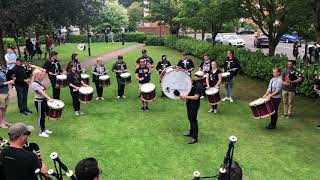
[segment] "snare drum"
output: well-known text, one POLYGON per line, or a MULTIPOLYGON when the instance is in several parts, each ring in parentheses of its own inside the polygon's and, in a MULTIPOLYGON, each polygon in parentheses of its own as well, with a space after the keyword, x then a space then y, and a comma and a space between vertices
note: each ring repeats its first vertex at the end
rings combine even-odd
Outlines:
POLYGON ((131 74, 129 73, 124 73, 120 74, 120 82, 123 84, 130 84, 131 82, 131 74))
POLYGON ((156 94, 155 85, 152 83, 144 83, 146 84, 142 84, 140 88, 141 93, 141 97, 143 101, 152 101, 156 98, 156 94))
POLYGON ((67 75, 56 75, 56 87, 59 88, 63 88, 68 86, 67 77, 67 75))
POLYGON ((219 92, 219 89, 215 88, 211 88, 205 91, 205 92, 207 96, 209 104, 214 105, 216 105, 220 103, 221 99, 219 92))
POLYGON ((222 83, 226 84, 230 82, 231 80, 231 73, 229 72, 226 72, 222 73, 222 83))
POLYGON ((271 99, 261 98, 258 99, 249 103, 249 105, 251 108, 254 118, 259 119, 265 118, 274 114, 275 112, 275 110, 271 99))
POLYGON ((99 76, 99 85, 102 87, 106 87, 110 86, 110 77, 107 75, 101 75, 103 76, 99 76))
POLYGON ((93 97, 93 88, 89 86, 85 87, 80 87, 79 90, 79 98, 80 102, 84 103, 88 103, 92 101, 93 97))
POLYGON ((180 99, 180 97, 176 95, 174 94, 176 93, 173 93, 178 91, 180 95, 188 95, 191 90, 192 86, 192 81, 188 73, 184 70, 180 68, 170 67, 165 70, 166 71, 162 78, 161 79, 161 89, 164 94, 168 97, 172 99, 180 99))
POLYGON ((56 99, 52 99, 54 100, 47 101, 47 104, 48 108, 46 113, 49 119, 56 120, 57 120, 61 117, 62 111, 64 107, 64 105, 65 105, 63 101, 56 99))
POLYGON ((91 77, 87 74, 81 74, 81 79, 84 83, 88 85, 89 83, 89 77, 91 77))

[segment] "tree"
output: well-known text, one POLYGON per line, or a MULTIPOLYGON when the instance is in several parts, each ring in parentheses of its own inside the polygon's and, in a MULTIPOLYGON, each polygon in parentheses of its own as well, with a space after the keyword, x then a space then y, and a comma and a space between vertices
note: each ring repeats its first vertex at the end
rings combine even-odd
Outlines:
POLYGON ((303 23, 308 17, 310 15, 308 11, 308 7, 307 3, 305 3, 299 0, 243 0, 241 7, 244 12, 246 16, 253 20, 253 21, 269 39, 269 56, 273 56, 275 53, 275 49, 279 42, 282 35, 290 31, 290 27, 292 27, 296 24, 303 23))
POLYGON ((139 23, 143 21, 144 15, 144 8, 141 6, 142 4, 138 2, 133 2, 127 9, 129 23, 128 27, 130 31, 135 31, 139 23))
POLYGON ((132 3, 136 2, 140 2, 142 1, 132 0, 119 0, 119 4, 123 5, 125 7, 130 7, 128 6, 132 5, 132 3))
POLYGON ((319 42, 320 44, 320 1, 318 0, 311 0, 311 3, 310 4, 312 8, 313 12, 313 16, 315 31, 316 36, 318 44, 319 42))

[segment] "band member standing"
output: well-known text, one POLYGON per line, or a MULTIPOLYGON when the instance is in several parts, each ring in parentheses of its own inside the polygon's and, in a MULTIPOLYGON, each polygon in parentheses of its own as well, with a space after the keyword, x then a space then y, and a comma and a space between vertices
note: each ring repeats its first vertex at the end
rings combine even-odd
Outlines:
POLYGON ((149 68, 153 68, 154 67, 154 63, 152 57, 148 56, 147 51, 148 50, 143 49, 142 52, 142 56, 137 59, 136 62, 135 67, 138 68, 140 64, 140 60, 143 59, 145 59, 146 63, 146 64, 149 68))
MULTIPOLYGON (((162 72, 167 68, 171 66, 171 64, 169 60, 168 60, 166 55, 162 55, 162 58, 161 59, 158 63, 156 67, 156 69, 159 73, 160 76, 162 72)), ((160 96, 164 97, 165 96, 163 92, 162 91, 162 95, 160 96)))
MULTIPOLYGON (((151 70, 147 65, 145 59, 140 59, 140 63, 138 68, 135 71, 135 77, 138 81, 139 79, 139 92, 140 90, 141 85, 142 85, 150 82, 151 70)), ((141 111, 149 110, 148 103, 143 100, 141 96, 140 95, 141 101, 141 106, 142 104, 141 111)))
POLYGON ((102 60, 101 58, 97 58, 96 63, 92 68, 93 81, 95 84, 97 93, 97 97, 96 100, 104 100, 103 95, 103 88, 104 87, 100 86, 99 82, 99 78, 101 75, 105 75, 107 74, 107 70, 102 62, 102 60))
POLYGON ((88 86, 81 80, 81 76, 80 73, 76 71, 76 66, 74 63, 70 63, 68 66, 69 71, 67 74, 67 80, 69 84, 70 92, 70 93, 72 97, 73 103, 73 107, 76 115, 78 116, 83 114, 83 112, 80 112, 80 107, 79 92, 79 88, 82 86, 88 86))
POLYGON ((262 97, 270 99, 268 98, 270 98, 273 104, 275 111, 275 112, 271 117, 271 121, 269 125, 265 127, 268 129, 275 129, 278 118, 278 108, 281 102, 281 93, 283 86, 283 81, 280 75, 281 75, 281 69, 279 68, 274 68, 273 71, 273 78, 270 80, 268 88, 265 95, 262 97))
MULTIPOLYGON (((82 71, 81 65, 78 59, 78 54, 74 53, 73 53, 71 57, 71 59, 69 63, 67 64, 72 63, 74 63, 76 66, 76 71, 77 71, 81 73, 85 72, 84 71, 83 69, 82 71)), ((70 70, 66 69, 67 72, 70 70)))
POLYGON ((187 96, 180 96, 181 99, 185 99, 186 101, 186 103, 188 118, 190 125, 190 129, 189 133, 184 135, 184 136, 191 137, 190 143, 189 141, 188 144, 194 144, 198 142, 198 122, 197 118, 198 112, 200 105, 200 98, 202 91, 203 86, 201 81, 204 75, 205 74, 201 71, 199 71, 195 73, 195 81, 193 82, 193 86, 190 92, 187 96))
POLYGON ((226 93, 226 97, 221 100, 224 101, 228 100, 231 102, 233 102, 232 96, 233 90, 233 86, 234 80, 241 67, 240 68, 240 64, 239 60, 234 57, 234 52, 235 51, 231 50, 227 52, 227 56, 226 60, 224 64, 224 72, 230 72, 231 78, 229 82, 230 83, 225 84, 226 93))
POLYGON ((6 75, 3 71, 5 70, 1 69, 3 70, 0 70, 0 128, 8 128, 10 124, 6 121, 6 115, 7 107, 9 103, 9 89, 8 85, 13 84, 14 84, 14 80, 11 80, 7 81, 6 76, 6 75))
POLYGON ((118 96, 115 98, 127 98, 124 96, 125 84, 121 82, 121 78, 120 76, 121 74, 129 71, 126 64, 123 59, 123 56, 118 56, 118 60, 114 63, 112 67, 112 71, 115 72, 117 80, 118 88, 118 96))
POLYGON ((46 71, 48 74, 52 87, 53 95, 53 99, 60 99, 60 88, 57 88, 56 83, 56 75, 58 75, 62 73, 62 71, 58 58, 58 54, 56 51, 52 51, 51 54, 51 58, 50 60, 46 60, 45 64, 43 66, 44 69, 46 69, 46 71))
POLYGON ((300 82, 302 82, 302 78, 300 74, 296 71, 295 66, 295 61, 293 60, 289 60, 287 64, 287 69, 286 69, 282 72, 282 76, 284 83, 283 82, 284 85, 282 93, 283 103, 284 113, 284 117, 286 118, 290 118, 292 114, 293 107, 296 90, 297 87, 300 82))
MULTIPOLYGON (((205 79, 208 75, 208 73, 211 69, 211 61, 208 53, 205 53, 203 59, 203 60, 200 65, 199 70, 199 71, 203 71, 204 73, 204 75, 205 79)), ((205 93, 205 89, 204 87, 202 94, 201 98, 202 98, 206 95, 205 93)), ((205 81, 203 85, 206 87, 207 87, 207 85, 205 81)))
POLYGON ((191 72, 193 71, 195 67, 193 62, 192 60, 188 58, 188 56, 186 52, 183 52, 182 55, 182 59, 178 62, 177 66, 181 67, 181 68, 186 70, 191 77, 191 72))
POLYGON ((45 72, 38 69, 35 69, 33 73, 33 81, 31 85, 32 89, 34 90, 35 98, 35 103, 34 103, 38 114, 37 121, 38 126, 40 129, 39 137, 49 137, 49 134, 53 133, 52 132, 52 131, 46 129, 45 124, 46 113, 47 107, 47 101, 49 101, 52 99, 45 93, 46 87, 43 82, 45 76, 45 72))
MULTIPOLYGON (((211 64, 211 69, 208 73, 207 78, 206 76, 206 81, 207 89, 214 88, 219 89, 220 83, 221 85, 222 77, 222 71, 217 68, 217 65, 215 61, 212 61, 211 64)), ((207 112, 209 112, 217 113, 217 110, 218 104, 214 105, 211 105, 211 109, 207 112)), ((219 92, 216 94, 219 95, 219 92)))
POLYGON ((20 114, 27 115, 29 114, 27 113, 32 113, 27 107, 28 91, 29 85, 31 82, 30 74, 27 69, 28 68, 23 65, 23 59, 21 58, 17 58, 16 65, 12 70, 12 75, 14 76, 15 80, 15 85, 17 93, 18 105, 20 114))

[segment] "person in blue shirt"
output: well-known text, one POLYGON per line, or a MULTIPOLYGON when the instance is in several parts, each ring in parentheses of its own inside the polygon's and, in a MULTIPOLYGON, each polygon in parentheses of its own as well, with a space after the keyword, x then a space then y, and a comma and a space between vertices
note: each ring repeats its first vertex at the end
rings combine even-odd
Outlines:
POLYGON ((7 51, 7 55, 6 53, 5 58, 7 66, 7 75, 6 77, 8 81, 11 80, 12 80, 12 70, 16 65, 16 61, 17 57, 13 49, 12 48, 8 48, 7 51))

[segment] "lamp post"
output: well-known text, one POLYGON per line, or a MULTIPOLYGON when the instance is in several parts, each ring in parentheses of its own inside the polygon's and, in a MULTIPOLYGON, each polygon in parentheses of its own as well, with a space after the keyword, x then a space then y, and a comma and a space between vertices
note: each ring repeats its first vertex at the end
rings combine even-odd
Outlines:
POLYGON ((91 50, 90 46, 92 37, 91 33, 88 31, 88 53, 90 57, 91 55, 91 50))

